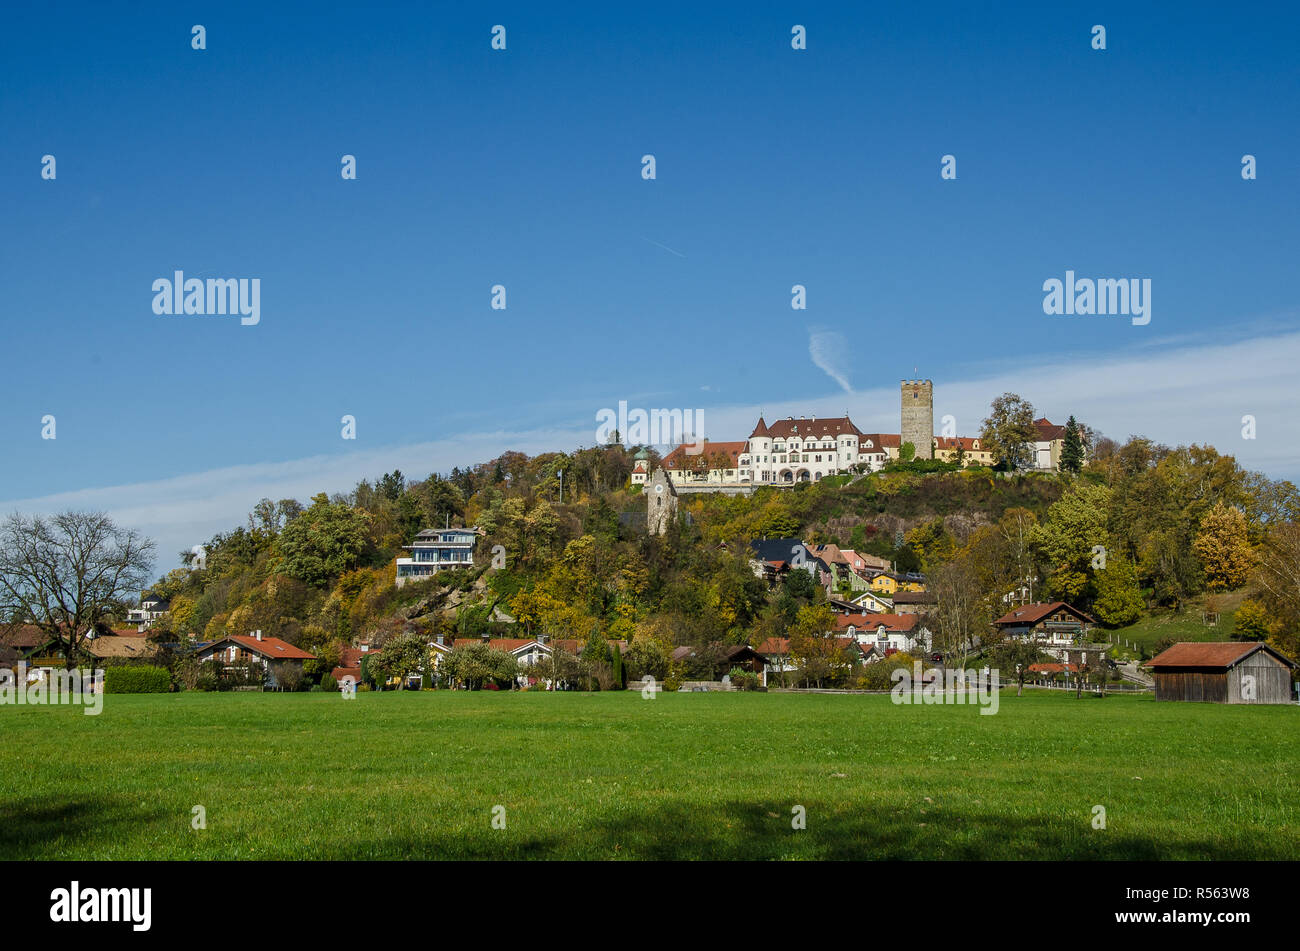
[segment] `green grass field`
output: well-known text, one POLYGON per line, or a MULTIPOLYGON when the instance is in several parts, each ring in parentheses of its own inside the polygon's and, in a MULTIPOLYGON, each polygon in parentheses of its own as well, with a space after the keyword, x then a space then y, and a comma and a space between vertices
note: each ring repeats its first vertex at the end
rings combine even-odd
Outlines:
POLYGON ((438 692, 362 694, 350 702, 332 694, 109 695, 98 718, 71 707, 0 707, 0 855, 7 859, 521 859, 874 859, 878 858, 1293 859, 1300 857, 1300 708, 1160 704, 1147 697, 1086 698, 1004 690, 997 716, 964 706, 894 706, 886 695, 670 694, 646 701, 637 693, 571 694, 438 692), (207 829, 190 828, 194 805, 206 807, 207 829), (806 830, 792 830, 792 807, 806 807, 806 830), (1093 806, 1106 807, 1107 829, 1092 829, 1093 806), (495 805, 505 806, 506 829, 491 827, 495 805))

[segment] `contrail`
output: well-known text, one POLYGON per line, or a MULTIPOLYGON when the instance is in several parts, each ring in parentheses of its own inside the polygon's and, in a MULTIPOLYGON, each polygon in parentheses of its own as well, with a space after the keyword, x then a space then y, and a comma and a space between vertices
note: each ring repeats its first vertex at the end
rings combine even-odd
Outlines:
POLYGON ((684 258, 687 256, 669 247, 658 242, 656 242, 642 236, 642 240, 644 240, 651 244, 679 257, 684 258))

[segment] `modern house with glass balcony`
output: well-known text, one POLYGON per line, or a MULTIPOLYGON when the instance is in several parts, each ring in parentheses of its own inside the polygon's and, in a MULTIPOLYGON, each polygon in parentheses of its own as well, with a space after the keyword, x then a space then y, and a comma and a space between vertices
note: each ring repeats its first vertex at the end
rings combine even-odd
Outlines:
POLYGON ((411 553, 409 557, 398 558, 396 562, 396 586, 401 587, 406 580, 428 578, 440 571, 455 568, 467 568, 473 566, 473 551, 478 531, 471 528, 446 528, 441 530, 435 529, 426 529, 419 532, 412 544, 402 547, 411 553))

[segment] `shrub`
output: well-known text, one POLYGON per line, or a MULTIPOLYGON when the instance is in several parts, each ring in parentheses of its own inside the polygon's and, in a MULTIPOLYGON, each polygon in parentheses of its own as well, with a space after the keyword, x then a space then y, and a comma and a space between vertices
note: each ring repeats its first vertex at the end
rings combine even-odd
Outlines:
POLYGON ((339 690, 338 683, 331 673, 326 673, 321 679, 320 686, 323 691, 331 692, 339 690))
POLYGON ((735 667, 729 673, 730 683, 740 691, 757 691, 760 686, 760 679, 759 674, 753 671, 735 667))
POLYGON ((280 662, 273 665, 274 678, 281 689, 287 692, 296 692, 301 688, 304 682, 304 675, 301 665, 289 662, 280 662))
POLYGON ((166 669, 154 666, 153 665, 109 667, 105 671, 104 692, 120 694, 135 693, 166 693, 171 691, 171 675, 166 669))

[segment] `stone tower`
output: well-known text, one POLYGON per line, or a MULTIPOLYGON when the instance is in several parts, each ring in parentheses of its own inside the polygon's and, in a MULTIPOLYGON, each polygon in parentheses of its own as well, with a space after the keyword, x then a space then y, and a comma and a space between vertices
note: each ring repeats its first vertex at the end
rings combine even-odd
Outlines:
POLYGON ((933 459, 934 426, 933 421, 933 386, 930 380, 906 380, 901 382, 901 434, 900 443, 911 442, 915 448, 915 459, 933 459))
POLYGON ((647 532, 652 535, 662 535, 666 533, 669 526, 676 518, 678 501, 677 494, 664 469, 660 466, 654 472, 644 489, 647 499, 647 532))

